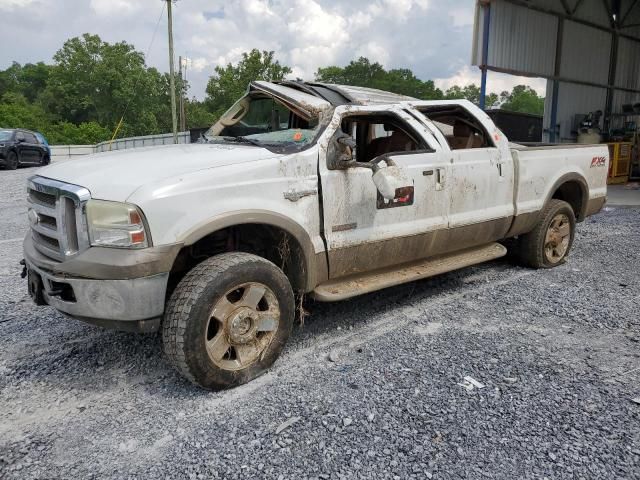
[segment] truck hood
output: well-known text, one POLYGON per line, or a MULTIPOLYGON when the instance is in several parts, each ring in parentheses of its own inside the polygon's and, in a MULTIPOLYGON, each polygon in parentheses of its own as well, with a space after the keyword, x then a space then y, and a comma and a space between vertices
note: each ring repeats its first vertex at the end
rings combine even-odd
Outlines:
POLYGON ((119 201, 124 201, 141 186, 148 185, 161 180, 199 171, 234 164, 239 164, 272 158, 277 155, 266 149, 250 145, 216 144, 188 144, 141 148, 96 154, 51 165, 39 170, 37 175, 88 188, 91 193, 92 198, 119 201))

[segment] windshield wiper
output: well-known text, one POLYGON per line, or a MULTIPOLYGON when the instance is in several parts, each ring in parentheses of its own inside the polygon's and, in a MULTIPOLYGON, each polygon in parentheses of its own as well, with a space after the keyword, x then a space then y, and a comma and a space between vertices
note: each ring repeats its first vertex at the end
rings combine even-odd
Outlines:
POLYGON ((246 143, 261 147, 263 147, 263 146, 262 142, 258 141, 259 140, 250 139, 244 136, 239 136, 235 137, 230 137, 234 139, 232 140, 241 143, 246 143))

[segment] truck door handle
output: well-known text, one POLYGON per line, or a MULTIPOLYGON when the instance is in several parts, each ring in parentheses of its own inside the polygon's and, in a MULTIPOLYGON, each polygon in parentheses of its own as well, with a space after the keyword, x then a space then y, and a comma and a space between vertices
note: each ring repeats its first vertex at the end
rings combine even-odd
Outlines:
POLYGON ((436 171, 436 190, 439 191, 444 189, 444 186, 446 178, 445 172, 445 168, 437 168, 436 171))

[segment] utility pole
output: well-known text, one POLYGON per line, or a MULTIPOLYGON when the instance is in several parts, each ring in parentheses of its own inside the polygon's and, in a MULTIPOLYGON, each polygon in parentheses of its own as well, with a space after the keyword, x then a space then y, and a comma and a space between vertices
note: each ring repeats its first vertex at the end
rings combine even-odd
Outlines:
POLYGON ((167 0, 168 24, 169 59, 170 73, 170 92, 171 100, 172 122, 173 135, 174 139, 174 144, 178 144, 177 125, 176 102, 175 71, 174 70, 174 58, 173 37, 172 14, 172 0, 167 0))
POLYGON ((179 119, 180 131, 183 132, 186 130, 185 106, 184 89, 184 82, 186 78, 186 58, 184 59, 185 63, 183 64, 183 56, 179 56, 179 78, 180 82, 179 103, 179 119), (183 73, 183 66, 184 65, 184 76, 183 73))
POLYGON ((187 79, 187 70, 189 58, 185 56, 184 71, 184 76, 183 76, 185 88, 183 92, 183 96, 184 96, 182 104, 183 111, 182 109, 183 126, 182 131, 186 131, 187 129, 186 105, 187 99, 186 95, 187 93, 186 85, 187 79))

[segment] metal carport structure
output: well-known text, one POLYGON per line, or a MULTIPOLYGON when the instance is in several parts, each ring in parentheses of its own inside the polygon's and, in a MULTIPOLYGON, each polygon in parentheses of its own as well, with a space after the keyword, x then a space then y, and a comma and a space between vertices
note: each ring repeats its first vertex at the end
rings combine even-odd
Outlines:
POLYGON ((640 103, 640 0, 477 0, 472 61, 482 70, 482 90, 486 93, 486 77, 488 71, 548 79, 544 123, 547 140, 551 142, 573 140, 575 116, 599 110, 604 112, 604 131, 622 126, 623 118, 620 114, 623 105, 640 103))

